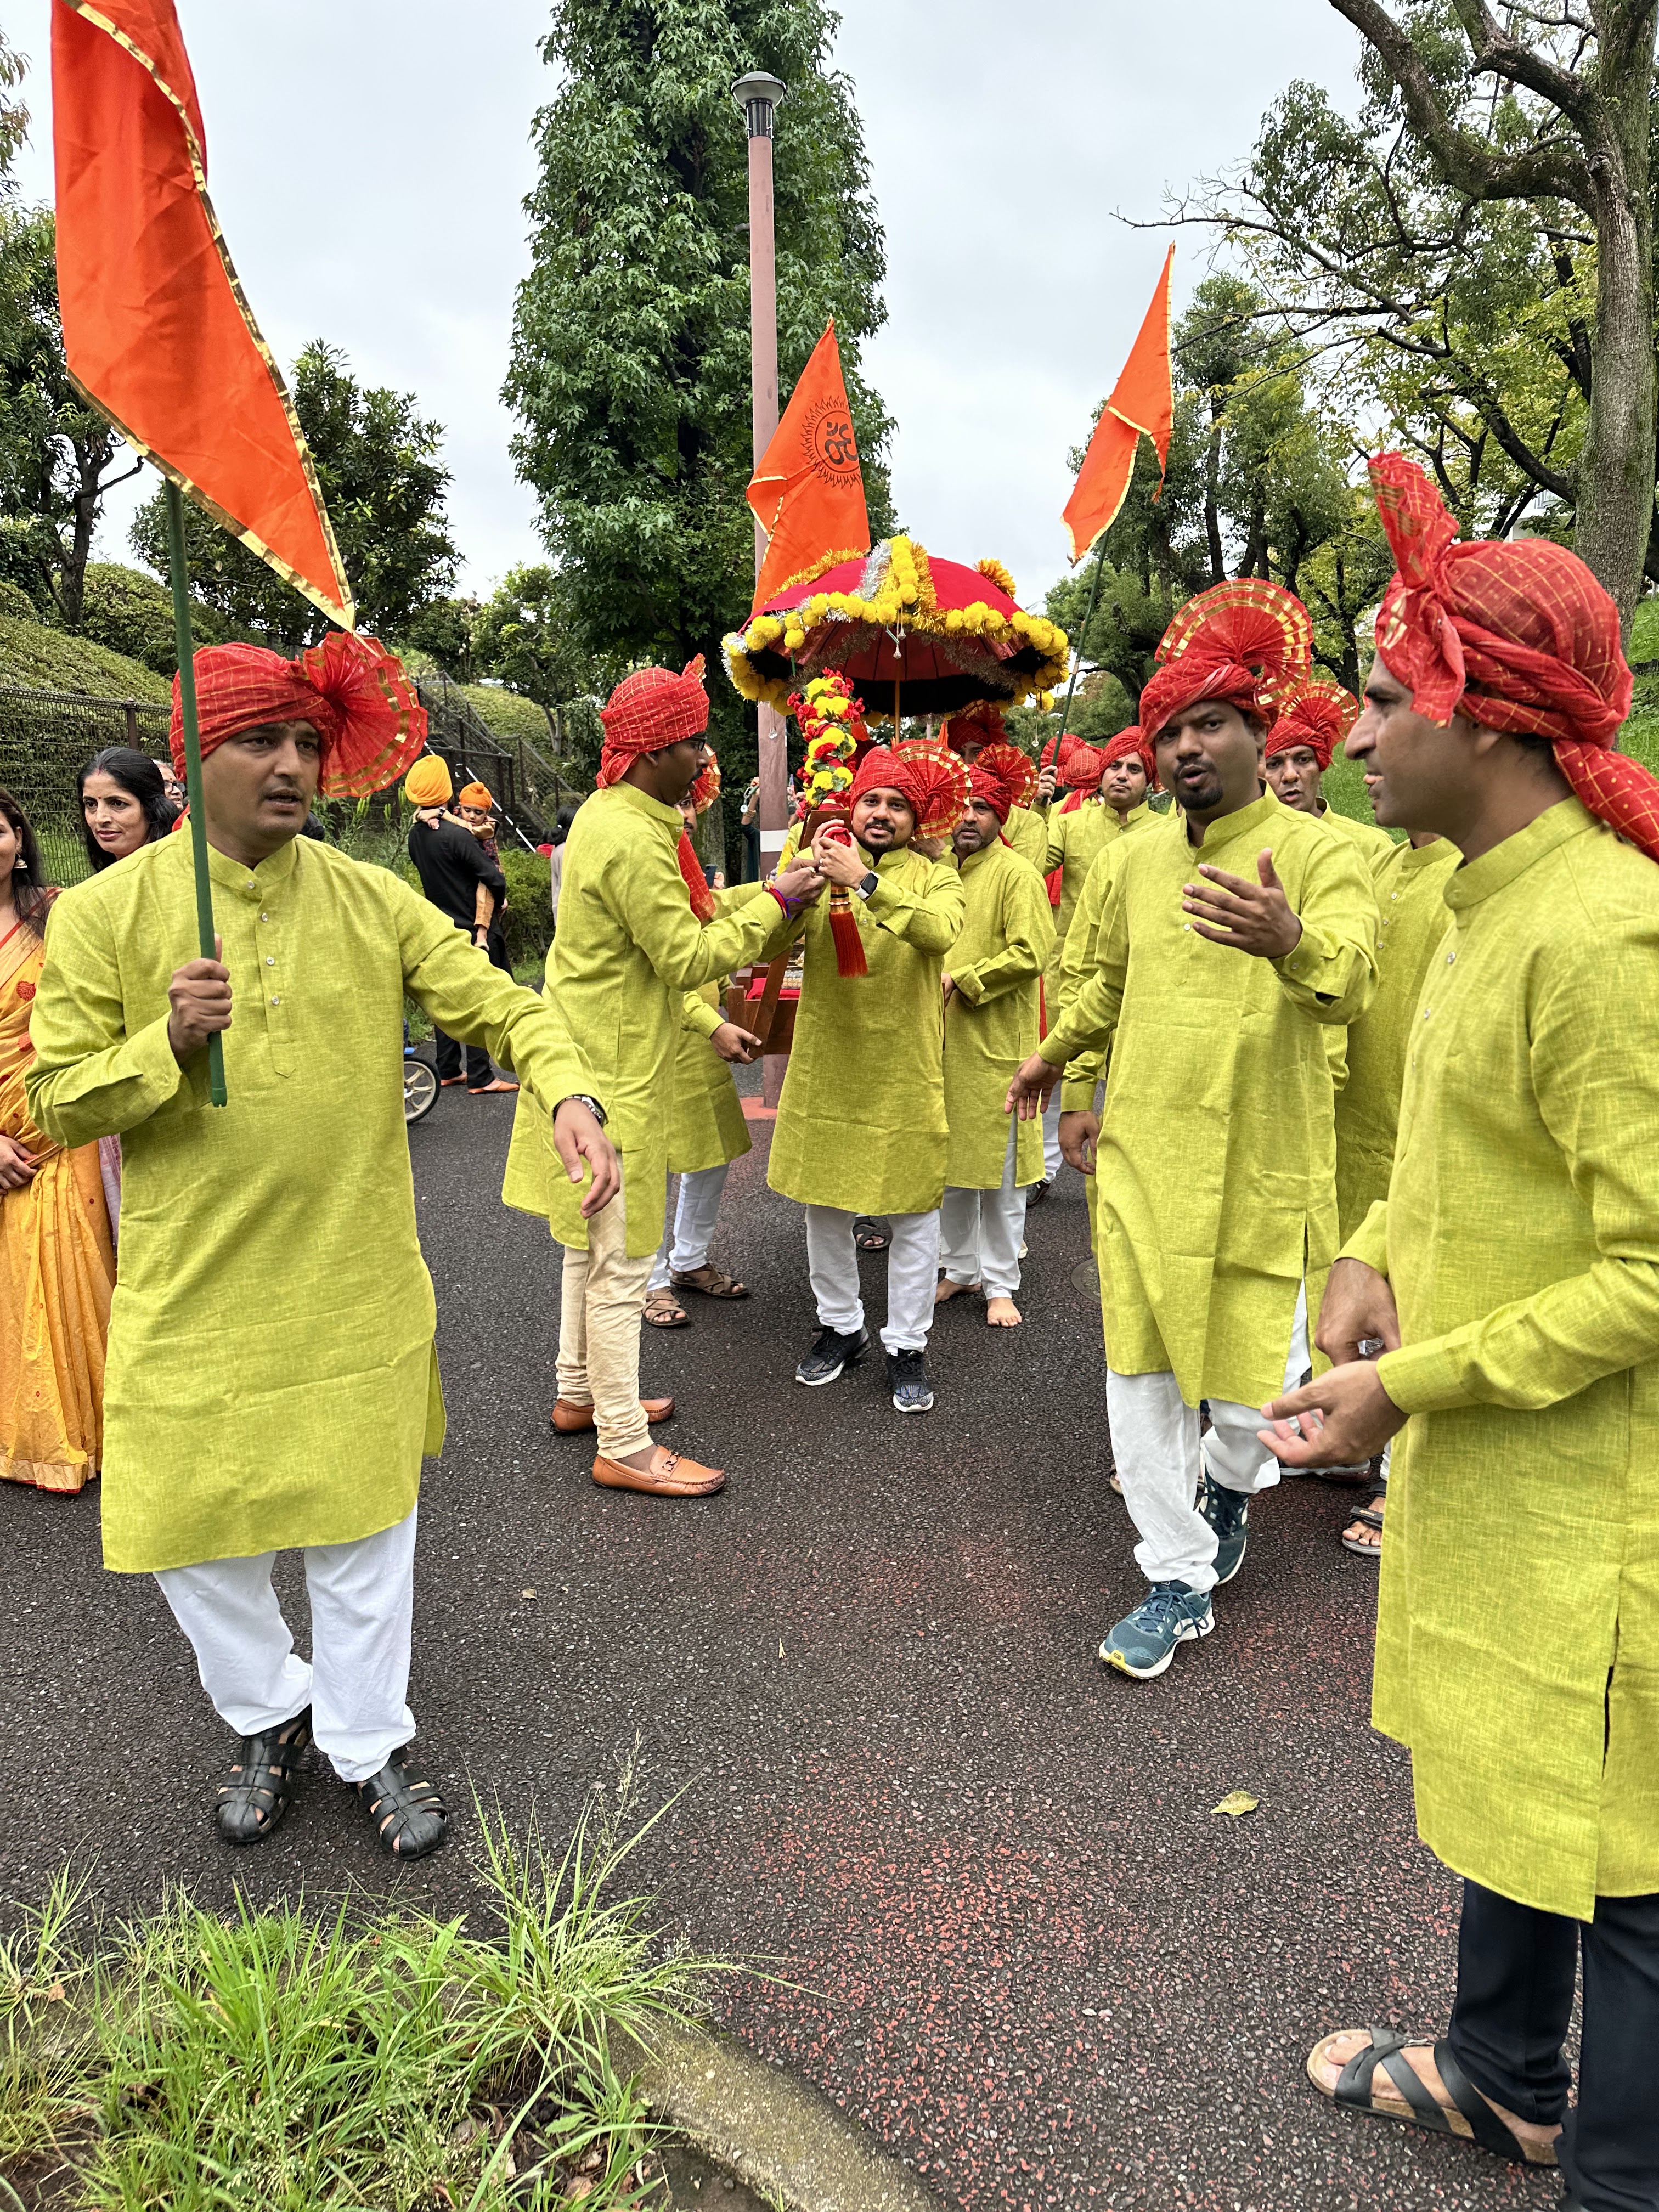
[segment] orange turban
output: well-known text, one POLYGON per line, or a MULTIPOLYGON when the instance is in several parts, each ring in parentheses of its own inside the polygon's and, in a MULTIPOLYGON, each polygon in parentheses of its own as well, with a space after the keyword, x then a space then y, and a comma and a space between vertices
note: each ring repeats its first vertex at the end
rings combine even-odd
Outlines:
POLYGON ((896 789, 910 805, 915 817, 915 836, 932 838, 949 834, 960 820, 969 801, 969 772, 958 757, 940 744, 912 739, 891 750, 873 745, 861 761, 847 795, 849 806, 868 793, 878 788, 896 789))
POLYGON ((1353 726, 1358 714, 1358 702, 1344 687, 1327 679, 1311 679, 1298 687, 1284 707, 1266 743, 1265 754, 1268 759, 1296 747, 1305 747, 1315 754, 1322 773, 1329 768, 1336 749, 1353 726))
POLYGON ((416 760, 409 770, 404 783, 404 795, 416 809, 444 805, 451 799, 453 789, 452 777, 447 763, 440 755, 428 754, 416 760))
POLYGON ((493 796, 484 784, 475 781, 464 787, 456 796, 456 804, 483 810, 493 810, 495 804, 493 796))
POLYGON ((1612 599, 1577 556, 1547 539, 1456 542, 1456 523, 1423 472, 1399 453, 1386 453, 1369 464, 1382 520, 1398 566, 1376 618, 1376 650, 1391 673, 1411 689, 1414 710, 1443 726, 1459 712, 1482 726, 1510 734, 1548 737, 1557 764, 1583 805, 1654 859, 1659 859, 1659 779, 1612 746, 1630 710, 1633 681, 1621 647, 1618 611, 1612 599))
POLYGON ((1263 579, 1244 578, 1219 585, 1190 600, 1177 611, 1156 650, 1157 666, 1139 702, 1140 727, 1152 742, 1170 718, 1202 699, 1218 699, 1270 726, 1288 693, 1311 674, 1312 622, 1302 603, 1285 589, 1263 579))
POLYGON ((1139 726, 1132 724, 1114 736, 1103 748, 1103 769, 1120 761, 1133 757, 1140 760, 1146 773, 1149 787, 1157 789, 1158 781, 1153 748, 1139 726))
POLYGON ((604 789, 619 780, 633 760, 704 732, 709 718, 709 701, 702 680, 705 663, 702 655, 696 655, 679 675, 656 665, 632 673, 616 688, 599 715, 605 731, 596 786, 604 789))
MULTIPOLYGON (((328 796, 366 796, 399 779, 422 753, 427 741, 428 719, 413 684, 396 657, 372 638, 331 629, 322 642, 290 660, 266 648, 240 643, 204 647, 193 655, 201 751, 204 759, 228 738, 264 723, 302 720, 316 730, 323 749, 319 788, 328 796)), ((179 678, 174 675, 170 745, 175 771, 185 774, 185 747, 179 678)))

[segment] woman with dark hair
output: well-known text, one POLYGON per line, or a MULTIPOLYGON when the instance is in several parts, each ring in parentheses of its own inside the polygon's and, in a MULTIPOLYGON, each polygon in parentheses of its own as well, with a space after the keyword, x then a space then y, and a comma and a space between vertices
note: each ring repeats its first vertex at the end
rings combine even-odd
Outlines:
POLYGON ((151 757, 128 746, 112 746, 99 750, 80 771, 78 784, 85 841, 94 871, 98 872, 170 831, 179 813, 167 797, 161 768, 151 757))
POLYGON ((97 1144, 64 1149, 46 1139, 27 1116, 22 1076, 33 1056, 28 1019, 44 962, 46 920, 54 893, 45 883, 36 835, 15 797, 0 788, 0 1478, 58 1492, 76 1492, 100 1468, 105 1346, 116 1265, 97 1144))

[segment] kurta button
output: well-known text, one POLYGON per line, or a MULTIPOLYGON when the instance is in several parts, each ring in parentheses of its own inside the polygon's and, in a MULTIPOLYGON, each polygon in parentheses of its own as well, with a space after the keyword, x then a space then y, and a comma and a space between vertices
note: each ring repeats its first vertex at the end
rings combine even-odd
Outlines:
POLYGON ((266 956, 266 965, 274 965, 275 962, 274 956, 266 956))
POLYGON ((1451 964, 1455 961, 1455 952, 1449 952, 1447 956, 1447 964, 1451 964))
POLYGON ((280 996, 273 994, 270 1002, 273 1006, 279 1006, 281 1002, 280 996))
POLYGON ((249 877, 246 880, 244 888, 252 890, 257 887, 253 877, 249 877))
POLYGON ((258 918, 261 923, 268 922, 270 919, 268 913, 262 911, 258 918))

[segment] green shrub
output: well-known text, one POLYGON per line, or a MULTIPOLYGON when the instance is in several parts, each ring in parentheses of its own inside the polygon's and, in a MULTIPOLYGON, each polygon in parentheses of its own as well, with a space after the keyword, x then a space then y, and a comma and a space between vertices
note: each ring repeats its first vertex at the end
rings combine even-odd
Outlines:
POLYGON ((542 854, 502 845, 501 859, 507 885, 507 951, 515 972, 524 964, 544 958, 553 934, 550 863, 542 854))
MULTIPOLYGON (((176 633, 170 587, 143 571, 110 562, 91 562, 87 568, 82 635, 92 643, 138 661, 170 681, 177 668, 176 633)), ((198 602, 191 605, 194 641, 198 647, 220 642, 225 632, 215 611, 198 602)))
POLYGON ((171 683, 143 662, 78 635, 74 635, 0 609, 0 683, 30 688, 84 693, 100 697, 170 703, 171 683))

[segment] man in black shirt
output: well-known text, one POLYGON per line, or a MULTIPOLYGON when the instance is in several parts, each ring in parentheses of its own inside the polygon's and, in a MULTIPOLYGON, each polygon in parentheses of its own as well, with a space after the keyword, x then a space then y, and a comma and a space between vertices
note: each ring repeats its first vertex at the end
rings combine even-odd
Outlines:
MULTIPOLYGON (((506 880, 498 862, 489 856, 471 832, 445 810, 453 790, 447 766, 439 756, 428 754, 417 761, 404 781, 404 795, 416 809, 408 838, 409 852, 427 899, 458 925, 481 950, 488 951, 489 916, 477 920, 479 885, 504 902, 506 880)), ((455 1085, 465 1079, 471 1095, 517 1091, 517 1083, 497 1075, 483 1048, 461 1043, 434 1027, 437 1070, 441 1085, 455 1085)))

